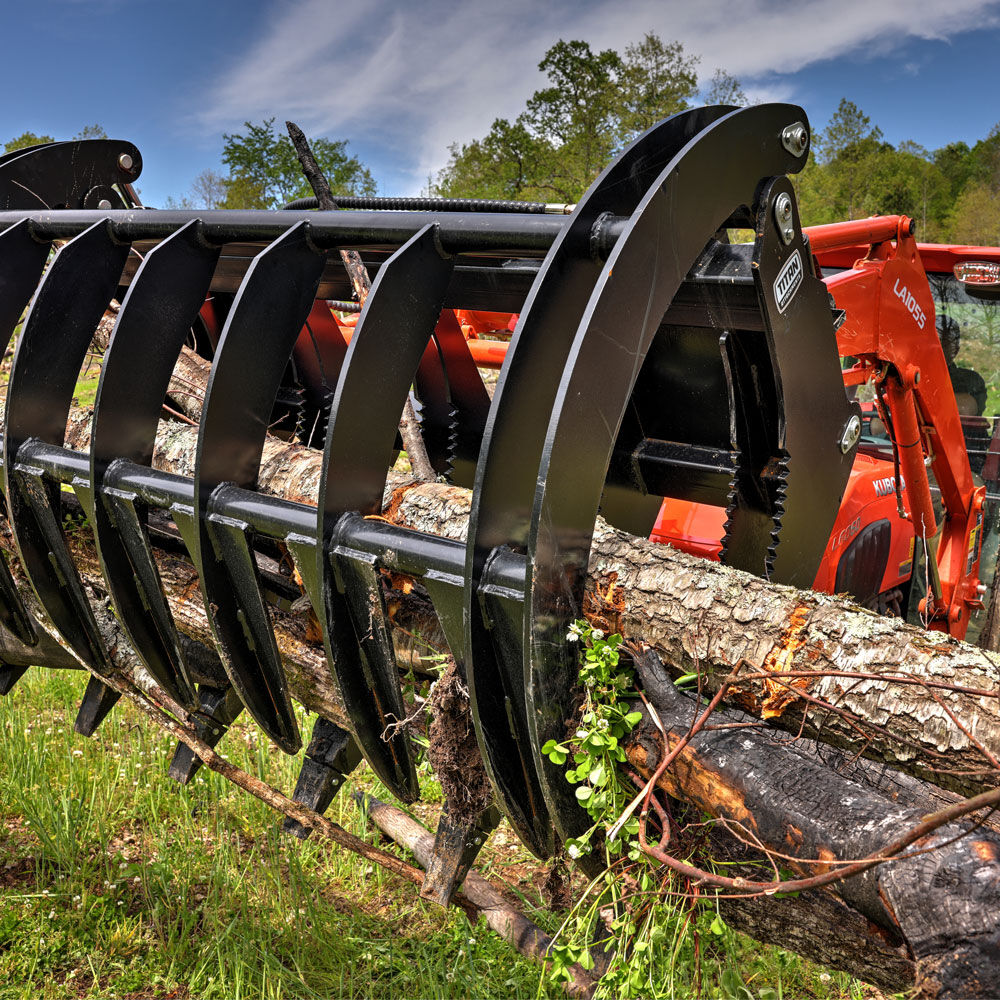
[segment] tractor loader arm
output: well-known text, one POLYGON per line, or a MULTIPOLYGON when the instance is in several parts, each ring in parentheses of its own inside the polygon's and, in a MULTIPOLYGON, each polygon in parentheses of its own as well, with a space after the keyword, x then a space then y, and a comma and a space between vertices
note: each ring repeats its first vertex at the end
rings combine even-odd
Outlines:
POLYGON ((893 443, 900 516, 911 520, 918 544, 926 548, 928 593, 921 596, 920 611, 927 627, 964 638, 972 611, 982 606, 979 573, 985 486, 975 486, 948 366, 936 329, 933 299, 909 219, 904 216, 869 219, 861 222, 818 227, 808 230, 812 249, 822 258, 824 252, 855 246, 860 237, 871 241, 852 268, 827 278, 827 287, 846 316, 836 335, 841 356, 857 360, 844 374, 845 385, 873 384, 876 391, 876 403, 893 443), (929 468, 940 490, 943 512, 939 524, 931 497, 929 468))

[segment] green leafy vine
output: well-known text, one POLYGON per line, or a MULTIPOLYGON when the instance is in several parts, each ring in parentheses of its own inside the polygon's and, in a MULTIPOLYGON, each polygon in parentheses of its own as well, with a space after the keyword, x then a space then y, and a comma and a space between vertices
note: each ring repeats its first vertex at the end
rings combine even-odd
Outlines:
POLYGON ((552 948, 549 976, 556 981, 570 981, 573 963, 592 970, 603 957, 608 965, 598 988, 597 997, 674 996, 673 971, 692 960, 696 976, 698 963, 697 935, 689 933, 700 928, 710 936, 731 933, 713 908, 699 908, 692 893, 670 890, 675 879, 640 849, 637 789, 622 772, 626 759, 623 742, 643 716, 631 707, 637 697, 633 672, 621 656, 622 636, 615 634, 608 636, 582 619, 571 626, 566 639, 579 643, 582 699, 578 726, 570 739, 548 741, 541 749, 555 765, 566 766, 565 778, 576 787, 576 797, 594 822, 584 834, 566 841, 566 851, 575 859, 592 852, 602 851, 605 871, 592 881, 567 917, 552 948), (659 973, 668 969, 666 980, 659 973))

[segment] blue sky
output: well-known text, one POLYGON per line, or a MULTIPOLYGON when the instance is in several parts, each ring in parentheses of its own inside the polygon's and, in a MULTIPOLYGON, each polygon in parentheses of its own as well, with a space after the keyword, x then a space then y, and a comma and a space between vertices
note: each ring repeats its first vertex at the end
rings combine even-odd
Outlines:
POLYGON ((495 117, 513 117, 543 81, 536 64, 557 39, 583 38, 595 48, 623 48, 651 29, 700 57, 700 78, 707 82, 717 66, 737 75, 752 98, 799 102, 815 127, 822 128, 842 97, 855 101, 894 143, 911 139, 931 149, 959 139, 973 144, 1000 121, 1000 0, 952 0, 947 4, 908 0, 702 0, 695 4, 667 0, 490 0, 413 0, 407 5, 389 0, 343 3, 326 0, 37 0, 3 4, 5 44, 0 78, 5 96, 0 114, 0 141, 28 130, 67 139, 87 124, 100 123, 110 135, 136 142, 146 164, 138 185, 147 204, 185 195, 196 175, 206 168, 221 170, 222 134, 269 116, 297 121, 309 135, 350 140, 350 149, 370 167, 383 194, 418 194, 430 174, 446 163, 448 144, 482 135, 495 117))

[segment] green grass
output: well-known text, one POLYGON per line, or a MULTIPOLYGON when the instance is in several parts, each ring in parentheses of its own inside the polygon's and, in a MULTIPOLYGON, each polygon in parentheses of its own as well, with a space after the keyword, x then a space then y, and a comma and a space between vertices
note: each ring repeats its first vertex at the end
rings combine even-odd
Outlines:
MULTIPOLYGON (((165 776, 173 745, 127 703, 120 703, 90 741, 74 735, 71 724, 86 680, 82 673, 32 670, 0 702, 0 999, 131 998, 530 997, 563 995, 481 923, 473 929, 458 911, 446 912, 419 900, 415 887, 364 860, 316 839, 301 843, 279 833, 279 819, 267 807, 205 770, 185 789, 165 776)), ((765 948, 727 929, 713 934, 710 912, 699 918, 703 996, 761 1000, 782 997, 870 997, 876 994, 778 949, 765 948)), ((560 918, 541 907, 537 886, 545 872, 502 826, 480 860, 486 874, 514 889, 535 921, 554 931, 560 918)), ((239 720, 220 747, 230 758, 285 790, 293 787, 299 761, 272 750, 250 722, 239 720)), ((693 943, 687 940, 672 969, 651 969, 651 978, 679 998, 693 995, 693 943)), ((350 797, 338 797, 328 814, 353 832, 371 837, 350 797)), ((350 782, 388 798, 364 768, 350 782)), ((417 805, 416 814, 430 824, 436 807, 417 805)), ((426 792, 440 792, 428 775, 426 792)))
MULTIPOLYGON (((127 705, 120 704, 91 741, 72 734, 72 718, 84 686, 82 674, 30 671, 0 706, 0 998, 153 997, 255 998, 356 996, 397 997, 535 996, 539 970, 482 927, 473 929, 459 912, 446 913, 420 901, 414 887, 337 848, 312 840, 302 844, 279 833, 277 814, 206 770, 186 789, 165 777, 172 747, 127 705)), ((270 750, 250 724, 237 724, 224 746, 230 757, 287 789, 294 784, 296 762, 270 750)), ((336 801, 329 814, 359 834, 365 832, 358 812, 348 798, 336 801)))

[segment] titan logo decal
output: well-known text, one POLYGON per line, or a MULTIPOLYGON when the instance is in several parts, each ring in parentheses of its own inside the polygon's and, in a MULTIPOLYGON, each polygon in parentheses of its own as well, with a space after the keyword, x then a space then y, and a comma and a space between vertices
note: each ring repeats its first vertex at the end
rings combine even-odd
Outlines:
POLYGON ((925 315, 923 311, 919 306, 914 296, 909 291, 905 283, 901 288, 897 277, 894 287, 894 293, 904 304, 911 314, 920 329, 923 329, 925 325, 925 315))
POLYGON ((783 313, 798 289, 803 279, 803 265, 800 251, 796 250, 789 258, 783 266, 774 283, 774 295, 779 313, 783 313))
MULTIPOLYGON (((895 493, 895 478, 890 476, 881 479, 875 480, 873 484, 876 497, 883 497, 895 493)), ((905 491, 906 487, 905 480, 900 476, 900 492, 905 491)))

